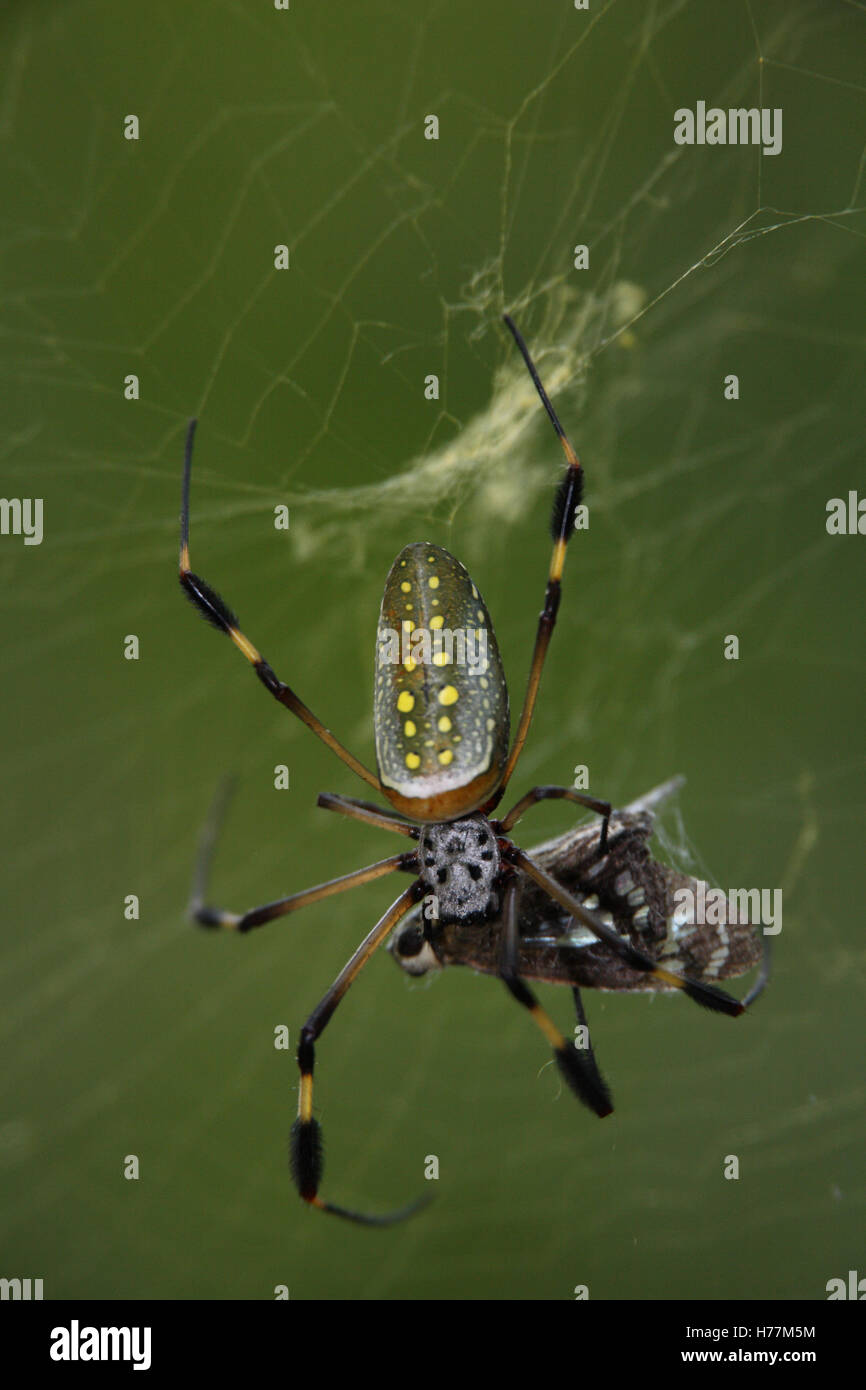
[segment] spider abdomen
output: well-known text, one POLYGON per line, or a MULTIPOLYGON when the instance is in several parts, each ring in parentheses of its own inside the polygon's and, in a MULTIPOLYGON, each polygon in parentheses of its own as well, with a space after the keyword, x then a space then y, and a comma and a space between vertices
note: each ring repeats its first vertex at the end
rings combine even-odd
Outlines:
POLYGON ((377 664, 374 697, 374 723, 378 769, 383 792, 398 810, 418 821, 445 821, 474 812, 499 784, 507 757, 510 731, 507 687, 490 615, 466 568, 447 551, 429 543, 414 543, 401 550, 388 575, 383 595, 377 638, 377 664))

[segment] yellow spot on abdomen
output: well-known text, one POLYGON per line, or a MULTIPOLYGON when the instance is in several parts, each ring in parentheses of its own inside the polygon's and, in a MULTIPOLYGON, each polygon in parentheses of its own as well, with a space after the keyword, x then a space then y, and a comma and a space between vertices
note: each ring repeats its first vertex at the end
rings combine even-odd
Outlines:
POLYGON ((437 630, 442 628, 444 624, 444 616, 440 614, 433 617, 430 622, 430 628, 433 630, 437 630))
POLYGON ((449 684, 443 687, 438 696, 438 702, 443 705, 448 706, 455 704, 459 698, 459 693, 455 687, 449 684))
POLYGON ((450 658, 445 651, 435 653, 432 657, 432 663, 437 666, 440 667, 450 664, 450 658))
POLYGON ((437 726, 440 732, 446 733, 450 731, 452 727, 452 722, 447 715, 442 715, 437 722, 437 726))
POLYGON ((412 720, 407 720, 404 725, 404 733, 406 737, 412 737, 418 732, 415 724, 412 720))
POLYGON ((450 764, 453 760, 453 752, 449 749, 441 751, 438 755, 438 760, 441 765, 446 766, 450 764))
POLYGON ((433 575, 428 580, 428 586, 433 589, 438 589, 440 582, 438 576, 433 575))
POLYGON ((420 756, 414 753, 408 753, 405 758, 406 767, 414 771, 420 766, 420 756))
POLYGON ((397 701, 397 708, 400 713, 408 713, 414 709, 415 699, 413 695, 409 692, 404 690, 399 695, 397 701))

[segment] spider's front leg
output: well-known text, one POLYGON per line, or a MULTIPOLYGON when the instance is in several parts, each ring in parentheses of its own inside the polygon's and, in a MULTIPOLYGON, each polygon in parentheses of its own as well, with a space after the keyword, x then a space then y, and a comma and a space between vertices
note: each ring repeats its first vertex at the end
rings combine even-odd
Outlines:
POLYGON ((581 500, 583 485, 582 465, 562 426, 546 392, 524 340, 509 315, 504 315, 504 322, 513 336, 565 455, 566 468, 555 497, 551 522, 551 531, 554 544, 548 574, 543 606, 539 619, 527 686, 518 726, 502 778, 495 794, 483 809, 488 813, 498 802, 509 782, 524 746, 532 719, 546 657, 556 620, 561 598, 561 584, 567 546, 575 528, 576 509, 581 500))
POLYGON ((381 790, 379 779, 338 741, 333 734, 288 685, 277 677, 270 665, 240 628, 237 616, 212 586, 190 568, 189 534, 190 528, 190 484, 196 419, 189 422, 186 440, 180 522, 179 579, 183 591, 204 619, 216 629, 225 633, 251 665, 259 679, 272 696, 299 719, 354 772, 377 791, 381 790))
POLYGON ((560 799, 567 800, 585 807, 598 813, 603 818, 599 844, 599 855, 606 853, 609 821, 613 809, 610 803, 575 791, 569 788, 553 785, 535 786, 521 798, 498 824, 503 833, 508 834, 527 809, 545 800, 560 799))
POLYGON ((425 1197, 397 1211, 381 1215, 370 1215, 346 1209, 322 1200, 318 1194, 323 1168, 321 1129, 313 1114, 313 1077, 315 1061, 315 1044, 357 975, 381 943, 405 915, 424 895, 424 886, 418 879, 393 903, 352 956, 302 1028, 297 1056, 300 1073, 300 1085, 298 1115, 291 1132, 290 1162, 293 1179, 303 1200, 320 1210, 366 1225, 388 1225, 405 1219, 431 1200, 425 1197))

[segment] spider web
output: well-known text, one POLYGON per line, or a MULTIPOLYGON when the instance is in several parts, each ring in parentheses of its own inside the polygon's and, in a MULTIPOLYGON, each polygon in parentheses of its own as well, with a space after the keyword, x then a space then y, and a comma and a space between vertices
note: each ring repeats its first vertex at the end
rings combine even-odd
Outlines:
MULTIPOLYGON (((863 954, 858 928, 864 657, 855 537, 827 537, 824 507, 862 477, 864 7, 798 3, 600 3, 590 8, 439 4, 292 7, 156 3, 132 17, 103 1, 70 7, 12 6, 2 20, 3 257, 4 495, 45 497, 44 544, 0 537, 7 907, 3 968, 2 1244, 5 1276, 44 1277, 47 1296, 268 1298, 282 1284, 296 1297, 561 1297, 588 1283, 592 1297, 823 1297, 826 1281, 857 1266, 864 1094, 854 1022, 861 1007, 863 954), (698 1015, 684 1000, 587 998, 593 1038, 618 1111, 600 1126, 562 1095, 540 1039, 495 982, 455 973, 411 987, 382 953, 349 994, 319 1048, 316 1103, 328 1143, 324 1193, 345 1204, 383 1210, 430 1186, 440 1198, 426 1216, 383 1236, 312 1218, 290 1191, 283 1143, 297 1088, 293 1051, 274 1049, 274 1028, 296 1029, 389 898, 389 884, 370 886, 240 941, 197 935, 182 922, 197 829, 223 771, 240 774, 214 873, 214 899, 240 910, 395 852, 387 837, 315 810, 318 790, 364 793, 317 743, 265 699, 241 662, 179 603, 174 573, 181 445, 188 416, 200 416, 192 504, 192 562, 235 606, 250 637, 346 744, 370 764, 373 635, 384 573, 406 540, 431 538, 464 558, 490 606, 518 707, 548 565, 547 515, 561 464, 556 443, 500 317, 513 313, 586 468, 590 526, 570 548, 561 614, 515 793, 589 765, 591 791, 623 804, 677 772, 689 780, 662 833, 677 862, 706 864, 724 886, 783 887, 785 914, 771 990, 739 1026, 698 1015), (673 111, 696 103, 784 108, 784 152, 674 145, 673 111), (722 659, 727 634, 740 637, 740 661, 722 659), (739 375, 740 400, 723 399, 727 374, 739 375), (127 114, 139 115, 140 139, 122 138, 127 114), (125 1156, 138 1155, 141 1178, 124 1180, 125 1156), (427 1156, 440 1160, 439 1183, 424 1183, 427 1156), (286 243, 291 268, 274 269, 274 246, 286 243), (140 896, 140 919, 124 919, 126 895, 140 896), (289 767, 289 791, 274 789, 275 765, 289 767), (127 634, 140 638, 139 660, 123 659, 127 634), (574 246, 586 243, 590 269, 574 269, 574 246), (123 399, 127 375, 139 377, 140 399, 123 399)), ((562 807, 533 811, 516 837, 529 846, 563 828, 562 807)), ((565 992, 546 990, 543 1001, 568 1028, 565 992)))

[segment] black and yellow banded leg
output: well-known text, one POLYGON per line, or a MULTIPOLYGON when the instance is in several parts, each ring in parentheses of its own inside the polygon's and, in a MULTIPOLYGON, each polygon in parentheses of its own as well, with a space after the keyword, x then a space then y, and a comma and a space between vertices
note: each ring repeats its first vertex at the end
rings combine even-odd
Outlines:
POLYGON ((417 872, 418 866, 417 856, 414 852, 391 857, 295 894, 249 910, 241 915, 201 904, 190 904, 190 915, 198 924, 208 928, 223 928, 245 933, 255 928, 333 895, 370 882, 396 871, 417 872))
POLYGON ((239 914, 212 907, 206 901, 210 865, 218 834, 232 789, 234 779, 226 779, 218 790, 201 837, 189 907, 189 917, 203 927, 228 929, 243 933, 323 899, 398 871, 417 873, 418 867, 417 853, 413 851, 391 857, 308 889, 239 914))
POLYGON ((239 628, 237 617, 214 589, 189 568, 189 504, 192 455, 196 421, 192 420, 189 425, 186 440, 180 533, 179 579, 183 590, 202 616, 217 629, 226 633, 250 664, 270 694, 296 716, 353 771, 377 791, 381 785, 375 775, 348 751, 300 699, 291 688, 278 678, 268 663, 239 628))
POLYGON ((598 813, 603 818, 598 852, 602 854, 606 851, 609 820, 612 813, 612 807, 610 803, 575 791, 569 788, 551 785, 535 786, 521 798, 498 824, 502 833, 508 833, 519 820, 528 808, 542 801, 554 799, 564 799, 585 807, 598 813))
POLYGON ((551 521, 551 530, 554 543, 549 569, 543 609, 540 616, 524 702, 514 740, 497 795, 489 806, 496 805, 509 781, 524 746, 532 718, 548 647, 555 624, 561 596, 561 583, 567 545, 575 528, 575 510, 581 500, 583 483, 583 470, 577 455, 568 439, 544 388, 522 336, 509 316, 505 314, 504 321, 513 336, 563 449, 567 467, 555 497, 551 521))
POLYGON ((670 988, 681 990, 695 1002, 713 1011, 720 1012, 736 1017, 744 1012, 744 1004, 716 987, 686 978, 661 966, 644 952, 633 946, 594 913, 589 911, 554 878, 542 869, 526 854, 515 846, 509 844, 503 851, 503 858, 529 876, 572 916, 586 926, 634 970, 651 975, 670 988))
POLYGON ((581 1060, 588 1092, 606 1103, 607 1109, 601 1110, 591 1103, 591 1108, 596 1109, 596 1113, 602 1116, 612 1112, 613 1106, 609 1090, 599 1069, 592 1046, 588 1024, 579 988, 573 985, 572 990, 577 1020, 580 1027, 586 1030, 587 1042, 585 1048, 575 1047, 581 1060))
MULTIPOLYGON (((554 1058, 564 1079, 577 1097, 600 1117, 611 1114, 613 1107, 608 1089, 598 1069, 592 1051, 577 1049, 573 1042, 563 1035, 518 974, 517 883, 512 879, 506 886, 503 914, 504 926, 500 964, 500 975, 512 996, 525 1007, 553 1049, 554 1058)), ((585 1024, 578 995, 577 997, 579 1020, 585 1024)))
POLYGON ((300 1073, 298 1117, 291 1130, 290 1163, 293 1179, 304 1201, 316 1208, 361 1224, 378 1226, 394 1224, 413 1214, 430 1200, 425 1197, 399 1210, 381 1215, 371 1215, 349 1210, 324 1201, 317 1195, 323 1169, 321 1130, 313 1115, 313 1077, 315 1061, 315 1044, 353 981, 380 944, 406 914, 424 895, 424 886, 417 880, 395 901, 357 949, 302 1028, 297 1056, 300 1073))

